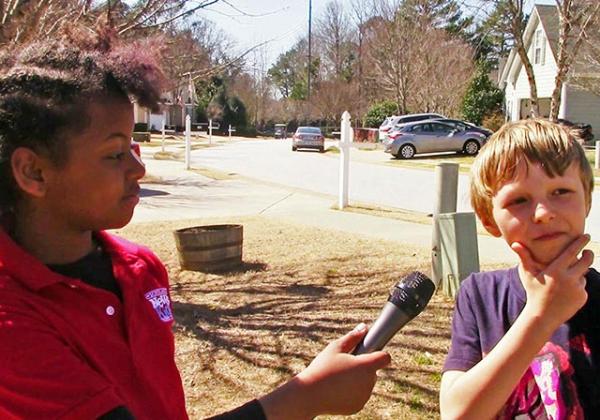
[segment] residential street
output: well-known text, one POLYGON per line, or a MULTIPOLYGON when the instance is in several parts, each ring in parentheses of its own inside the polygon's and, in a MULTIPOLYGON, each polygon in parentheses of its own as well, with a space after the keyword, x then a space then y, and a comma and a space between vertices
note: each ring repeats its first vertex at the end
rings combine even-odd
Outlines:
MULTIPOLYGON (((291 140, 245 140, 215 147, 192 151, 192 166, 212 168, 235 173, 265 181, 331 195, 338 197, 340 154, 330 152, 322 154, 311 150, 303 150, 291 152, 291 140)), ((352 149, 349 182, 349 201, 392 207, 425 213, 432 213, 435 192, 434 171, 399 168, 379 164, 390 160, 390 155, 380 150, 362 150, 352 149)), ((458 195, 458 211, 471 211, 467 193, 468 181, 466 177, 461 177, 458 195)))
MULTIPOLYGON (((306 150, 291 152, 291 140, 246 140, 238 141, 234 140, 230 143, 226 143, 213 147, 192 151, 192 166, 210 168, 231 172, 263 181, 325 194, 337 197, 339 185, 339 169, 340 155, 332 152, 321 154, 315 151, 306 150)), ((435 194, 435 178, 433 170, 425 170, 395 167, 384 165, 391 157, 381 150, 362 150, 352 149, 349 183, 349 201, 365 203, 427 213, 432 213, 435 194)), ((600 194, 597 188, 593 195, 591 212, 588 218, 587 231, 595 242, 600 242, 600 194)), ((457 212, 472 211, 469 201, 468 184, 468 175, 462 173, 459 177, 457 212)), ((440 156, 440 163, 445 160, 440 156)), ((332 141, 328 146, 335 145, 332 141)))

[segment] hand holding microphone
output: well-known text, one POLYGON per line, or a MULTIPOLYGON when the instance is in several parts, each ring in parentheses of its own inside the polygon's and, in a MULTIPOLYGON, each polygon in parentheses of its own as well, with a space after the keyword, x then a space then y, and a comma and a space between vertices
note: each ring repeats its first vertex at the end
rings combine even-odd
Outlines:
POLYGON ((394 335, 398 331, 425 309, 435 290, 435 285, 426 275, 415 271, 397 283, 391 291, 387 301, 380 315, 371 327, 362 342, 354 349, 353 354, 357 355, 371 352, 381 350, 394 335))

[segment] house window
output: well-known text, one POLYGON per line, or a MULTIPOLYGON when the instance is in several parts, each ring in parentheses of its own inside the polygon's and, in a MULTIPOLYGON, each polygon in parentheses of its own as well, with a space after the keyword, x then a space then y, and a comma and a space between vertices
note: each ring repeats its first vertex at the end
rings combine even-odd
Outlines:
POLYGON ((545 65, 545 43, 546 45, 544 34, 542 29, 538 29, 535 33, 534 44, 534 64, 539 65, 545 65))

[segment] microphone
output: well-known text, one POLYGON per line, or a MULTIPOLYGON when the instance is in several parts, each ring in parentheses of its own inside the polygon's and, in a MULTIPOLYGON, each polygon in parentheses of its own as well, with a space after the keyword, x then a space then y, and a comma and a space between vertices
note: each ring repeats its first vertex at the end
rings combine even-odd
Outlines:
POLYGON ((420 313, 421 313, 428 303, 432 296, 435 289, 435 285, 427 276, 422 273, 416 271, 411 273, 395 285, 390 292, 388 300, 384 306, 380 315, 371 327, 361 343, 360 342, 354 350, 352 354, 357 355, 371 352, 381 350, 397 332, 420 313))

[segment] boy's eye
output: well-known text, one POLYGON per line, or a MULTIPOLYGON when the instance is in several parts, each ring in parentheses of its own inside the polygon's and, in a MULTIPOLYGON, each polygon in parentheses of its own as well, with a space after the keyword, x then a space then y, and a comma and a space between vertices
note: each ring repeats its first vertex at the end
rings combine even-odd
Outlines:
POLYGON ((553 195, 558 196, 567 194, 571 192, 571 190, 564 188, 558 188, 560 189, 556 189, 553 193, 553 195))
POLYGON ((508 206, 514 206, 522 204, 526 202, 528 200, 524 197, 518 197, 508 201, 508 206))

